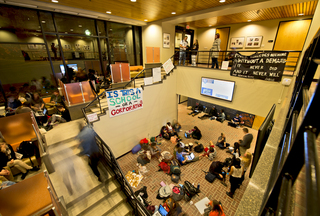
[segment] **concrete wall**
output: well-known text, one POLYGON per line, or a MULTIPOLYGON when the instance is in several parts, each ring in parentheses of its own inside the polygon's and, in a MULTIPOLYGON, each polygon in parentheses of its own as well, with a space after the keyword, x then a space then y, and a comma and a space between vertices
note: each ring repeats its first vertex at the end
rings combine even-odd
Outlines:
POLYGON ((265 117, 274 103, 277 105, 275 117, 277 116, 280 107, 282 106, 284 97, 288 91, 288 87, 284 87, 281 83, 259 80, 248 79, 230 76, 230 72, 218 70, 187 67, 179 67, 179 65, 175 71, 177 74, 177 94, 183 95, 189 97, 214 104, 220 105, 226 107, 265 117), (235 88, 232 102, 230 102, 201 95, 200 93, 201 83, 201 77, 205 77, 235 81, 235 88), (279 104, 279 100, 282 102, 279 104))
POLYGON ((178 104, 176 92, 176 81, 177 73, 174 71, 163 83, 144 87, 143 96, 143 109, 115 117, 111 118, 108 115, 102 116, 98 122, 94 123, 94 129, 103 140, 109 145, 116 157, 118 157, 130 151, 134 146, 138 144, 141 139, 158 135, 160 133, 161 125, 165 125, 168 121, 172 122, 173 119, 177 119, 177 104, 178 104))

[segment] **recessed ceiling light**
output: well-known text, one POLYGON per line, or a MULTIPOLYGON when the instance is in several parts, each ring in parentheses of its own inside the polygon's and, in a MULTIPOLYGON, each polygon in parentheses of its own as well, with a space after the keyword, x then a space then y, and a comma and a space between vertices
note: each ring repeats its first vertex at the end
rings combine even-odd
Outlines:
POLYGON ((149 20, 146 19, 143 21, 147 22, 149 20))
POLYGON ((65 34, 68 34, 68 32, 65 32, 65 34))
POLYGON ((57 0, 52 0, 53 3, 59 3, 59 1, 57 0))
POLYGON ((107 14, 111 14, 111 11, 106 11, 107 14))
POLYGON ((46 23, 46 21, 42 21, 42 23, 46 23))
POLYGON ((253 20, 248 20, 248 22, 251 22, 253 20))
POLYGON ((136 2, 136 0, 131 0, 131 2, 136 2))
POLYGON ((70 29, 71 33, 73 30, 74 29, 70 29))
POLYGON ((225 2, 225 0, 221 0, 218 2, 223 3, 225 2))
POLYGON ((85 34, 88 36, 92 35, 90 34, 92 33, 88 30, 85 30, 85 34))
POLYGON ((171 14, 176 14, 176 12, 171 12, 171 14))
POLYGON ((109 30, 112 31, 112 29, 109 30))
POLYGON ((305 15, 303 14, 305 13, 301 13, 297 15, 302 16, 305 15))
POLYGON ((83 25, 79 25, 77 26, 81 28, 82 26, 83 25))
POLYGON ((209 25, 210 28, 212 25, 209 25))

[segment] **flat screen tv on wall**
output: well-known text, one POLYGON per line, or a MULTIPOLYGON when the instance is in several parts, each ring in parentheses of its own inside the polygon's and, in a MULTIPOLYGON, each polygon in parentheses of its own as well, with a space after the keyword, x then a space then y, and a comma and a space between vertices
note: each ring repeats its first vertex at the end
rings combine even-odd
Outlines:
POLYGON ((229 101, 231 102, 233 98, 234 89, 235 85, 235 82, 233 81, 222 80, 204 77, 202 77, 201 80, 201 95, 209 96, 211 97, 229 101))

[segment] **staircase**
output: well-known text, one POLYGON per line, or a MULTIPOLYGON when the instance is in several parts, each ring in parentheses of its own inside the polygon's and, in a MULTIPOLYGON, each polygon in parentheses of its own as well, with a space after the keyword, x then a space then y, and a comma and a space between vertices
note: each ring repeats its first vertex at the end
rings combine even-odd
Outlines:
POLYGON ((77 141, 74 136, 76 129, 79 132, 78 124, 71 122, 62 124, 53 129, 46 134, 47 140, 55 140, 49 138, 59 136, 61 131, 68 131, 72 130, 71 136, 61 139, 57 142, 52 144, 48 143, 48 152, 50 153, 50 157, 55 168, 55 172, 50 174, 50 178, 56 191, 69 215, 69 216, 100 215, 110 215, 115 216, 132 215, 132 208, 127 202, 127 197, 122 191, 120 185, 116 179, 114 173, 110 168, 99 163, 98 168, 101 174, 101 178, 103 183, 99 182, 89 166, 86 156, 81 156, 77 141), (67 188, 64 183, 68 178, 73 192, 68 192, 67 188), (71 171, 73 166, 75 173, 71 171))

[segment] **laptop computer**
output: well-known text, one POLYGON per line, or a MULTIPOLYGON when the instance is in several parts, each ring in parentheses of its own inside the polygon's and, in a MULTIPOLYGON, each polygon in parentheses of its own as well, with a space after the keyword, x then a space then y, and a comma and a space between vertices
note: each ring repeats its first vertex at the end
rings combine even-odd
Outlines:
POLYGON ((187 160, 193 160, 195 157, 194 153, 190 153, 192 154, 185 156, 189 159, 187 160))
POLYGON ((162 205, 160 203, 158 211, 157 211, 152 215, 155 216, 167 216, 168 214, 168 213, 162 205))
POLYGON ((43 111, 39 111, 35 112, 35 114, 37 117, 40 116, 45 116, 47 112, 47 109, 45 108, 44 107, 43 111))

